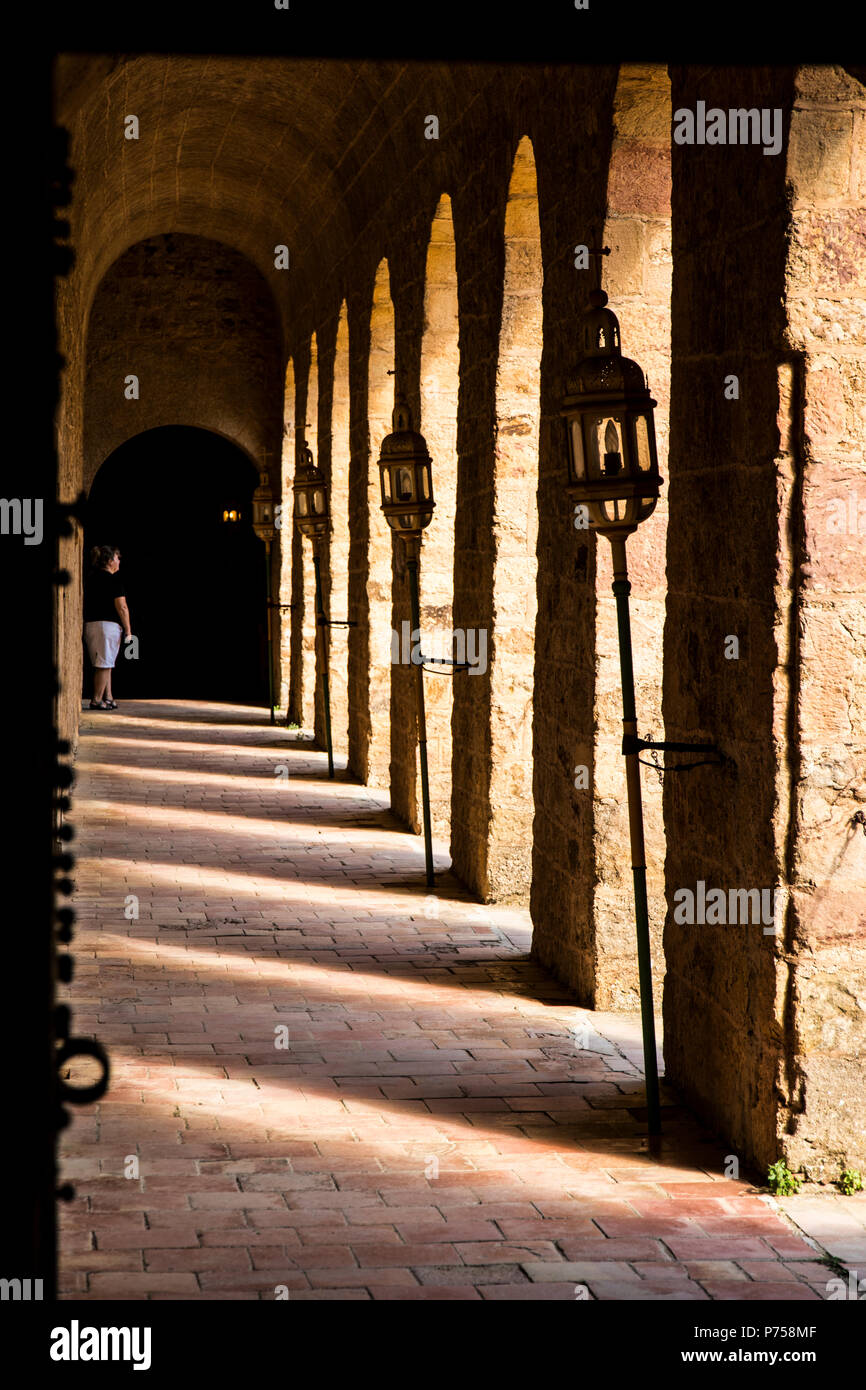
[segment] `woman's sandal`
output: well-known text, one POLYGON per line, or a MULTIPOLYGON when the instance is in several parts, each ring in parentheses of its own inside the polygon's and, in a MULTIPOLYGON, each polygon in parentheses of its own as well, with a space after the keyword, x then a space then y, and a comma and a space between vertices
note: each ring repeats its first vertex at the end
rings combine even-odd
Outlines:
POLYGON ((117 709, 117 703, 114 699, 103 700, 103 707, 108 709, 113 710, 117 709))
POLYGON ((91 700, 89 707, 92 710, 103 710, 113 708, 105 701, 96 702, 91 700))

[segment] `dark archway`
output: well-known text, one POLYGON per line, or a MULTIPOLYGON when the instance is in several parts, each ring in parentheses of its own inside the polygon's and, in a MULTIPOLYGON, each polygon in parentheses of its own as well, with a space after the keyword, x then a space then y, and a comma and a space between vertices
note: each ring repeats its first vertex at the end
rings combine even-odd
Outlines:
POLYGON ((93 544, 118 545, 134 633, 139 639, 139 654, 136 660, 118 659, 114 687, 118 698, 196 698, 262 705, 267 701, 264 547, 253 533, 251 499, 259 478, 255 467, 244 452, 221 436, 196 428, 170 426, 149 430, 123 443, 100 467, 90 492, 85 530, 85 561, 93 544), (238 521, 223 521, 227 509, 241 513, 238 521))

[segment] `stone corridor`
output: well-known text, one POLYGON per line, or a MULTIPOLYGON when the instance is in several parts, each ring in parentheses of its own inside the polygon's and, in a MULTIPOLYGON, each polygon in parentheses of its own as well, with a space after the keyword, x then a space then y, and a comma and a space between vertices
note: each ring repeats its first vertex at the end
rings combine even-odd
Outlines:
POLYGON ((325 756, 296 733, 267 725, 259 709, 186 703, 125 702, 118 714, 84 714, 73 797, 78 834, 76 977, 61 993, 74 1007, 77 1032, 97 1034, 110 1051, 114 1078, 103 1102, 77 1110, 61 1139, 63 1176, 75 1182, 76 1198, 61 1207, 61 1289, 67 1299, 820 1299, 830 1276, 820 1248, 750 1185, 724 1177, 726 1149, 665 1094, 664 1139, 655 1158, 645 1150, 638 1019, 577 1009, 530 957, 527 914, 473 904, 437 855, 437 894, 424 892, 422 841, 398 827, 382 793, 326 775, 325 756))

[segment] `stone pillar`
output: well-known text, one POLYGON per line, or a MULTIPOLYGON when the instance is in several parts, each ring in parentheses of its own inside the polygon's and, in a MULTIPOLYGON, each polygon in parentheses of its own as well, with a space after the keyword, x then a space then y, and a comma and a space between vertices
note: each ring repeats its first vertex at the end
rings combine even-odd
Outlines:
MULTIPOLYGON (((58 502, 71 503, 82 489, 83 455, 84 356, 76 272, 57 282, 58 348, 65 360, 60 379, 60 394, 56 421, 58 502)), ((59 538, 57 544, 57 567, 69 571, 71 581, 68 586, 55 589, 56 597, 54 640, 54 657, 60 685, 55 704, 58 735, 77 749, 83 680, 83 572, 87 563, 83 550, 83 527, 78 523, 73 523, 71 536, 59 538)))
MULTIPOLYGON (((434 637, 452 631, 457 457, 456 449, 459 372, 458 342, 459 328, 454 233, 450 199, 446 193, 440 198, 432 223, 425 267, 424 318, 420 371, 420 419, 415 426, 424 434, 433 462, 434 515, 430 524, 423 533, 420 563, 420 603, 424 654, 453 657, 450 646, 432 651, 434 637)), ((453 673, 449 668, 435 665, 424 676, 432 826, 434 835, 448 840, 450 829, 452 745, 451 736, 453 681, 467 680, 467 673, 453 673)), ((420 775, 415 798, 420 814, 420 775)))
POLYGON ((533 714, 534 820, 531 902, 534 956, 574 992, 576 1003, 593 1005, 597 970, 596 921, 593 904, 596 890, 597 800, 593 797, 596 705, 596 541, 575 528, 573 506, 566 493, 568 433, 560 413, 566 380, 580 354, 577 327, 587 303, 587 272, 576 268, 575 246, 589 242, 604 227, 617 74, 615 66, 580 70, 577 99, 573 85, 552 91, 545 123, 534 142, 544 262, 544 348, 541 364, 541 414, 538 500, 537 597, 533 714), (575 785, 575 766, 588 766, 589 787, 575 785))
POLYGON ((368 565, 367 584, 369 639, 369 733, 367 782, 382 788, 390 787, 392 751, 391 728, 391 702, 392 676, 391 653, 393 566, 392 532, 382 512, 378 462, 382 440, 391 433, 394 402, 395 322, 388 262, 382 260, 376 274, 371 315, 368 402, 369 442, 367 485, 368 541, 368 565))
POLYGON ((493 623, 484 634, 490 684, 491 765, 490 774, 490 819, 487 849, 487 898, 527 902, 531 876, 533 819, 532 734, 536 598, 537 507, 543 276, 535 162, 531 140, 523 137, 516 151, 505 212, 505 265, 496 386, 496 438, 494 472, 494 520, 493 623))
POLYGON ((278 615, 278 697, 280 708, 291 715, 292 657, 293 636, 295 631, 293 603, 293 561, 294 539, 292 486, 295 466, 295 386, 294 363, 290 358, 286 366, 283 423, 283 433, 280 478, 281 523, 276 550, 278 569, 277 590, 280 607, 278 615))
POLYGON ((366 293, 353 298, 349 308, 350 337, 351 453, 349 476, 349 615, 358 626, 349 630, 348 646, 349 700, 349 765, 352 772, 363 782, 386 788, 389 784, 390 750, 389 720, 390 706, 391 534, 381 510, 377 461, 382 438, 390 432, 394 395, 394 317, 387 261, 382 260, 366 293))
MULTIPOLYGON (((316 733, 315 599, 313 562, 311 542, 293 528, 292 545, 291 588, 292 620, 291 683, 289 705, 289 719, 311 735, 316 733)), ((305 438, 315 457, 317 445, 318 387, 316 341, 313 334, 309 353, 306 378, 301 372, 296 398, 297 408, 294 447, 294 466, 296 471, 302 460, 301 452, 305 438)))
MULTIPOLYGON (((332 620, 345 621, 353 616, 348 610, 349 527, 348 503, 350 444, 349 334, 345 302, 339 316, 335 349, 330 461, 330 505, 332 521, 330 548, 330 615, 332 620)), ((332 733, 335 755, 346 756, 348 713, 348 628, 339 626, 330 629, 330 673, 332 733)))
MULTIPOLYGON (((453 203, 456 247, 460 248, 464 270, 460 282, 460 367, 454 553, 453 623, 456 627, 493 630, 493 490, 495 431, 495 387, 504 257, 503 236, 504 209, 511 159, 494 141, 490 160, 480 163, 474 178, 453 203)), ((488 893, 487 865, 490 817, 490 667, 483 675, 455 677, 453 686, 452 751, 451 857, 454 873, 483 899, 488 893)))
POLYGON ((855 1090, 855 1058, 862 1041, 864 864, 855 809, 863 800, 863 549, 850 532, 851 502, 862 496, 862 429, 854 404, 863 378, 863 305, 856 272, 862 150, 863 89, 839 70, 730 69, 672 70, 672 110, 696 108, 779 111, 784 141, 775 153, 762 153, 762 144, 673 145, 673 312, 667 616, 664 661, 664 716, 669 739, 711 738, 737 761, 735 774, 708 768, 666 779, 664 801, 667 846, 665 1053, 668 1075, 748 1161, 863 1159, 862 1088, 855 1090), (700 881, 726 895, 741 891, 737 922, 688 923, 688 897, 700 881), (779 894, 768 922, 747 918, 742 890, 779 894), (844 500, 847 533, 828 526, 835 502, 844 500))

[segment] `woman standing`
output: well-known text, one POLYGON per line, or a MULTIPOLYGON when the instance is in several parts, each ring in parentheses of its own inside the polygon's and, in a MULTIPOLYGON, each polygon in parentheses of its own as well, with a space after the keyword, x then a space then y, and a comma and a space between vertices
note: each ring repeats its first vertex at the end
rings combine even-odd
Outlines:
POLYGON ((122 581, 116 576, 120 563, 120 552, 116 547, 104 545, 93 548, 91 552, 91 569, 84 582, 84 608, 85 640, 93 671, 93 694, 89 709, 116 709, 117 705, 112 696, 111 685, 111 674, 119 651, 122 637, 131 637, 131 624, 122 581))

